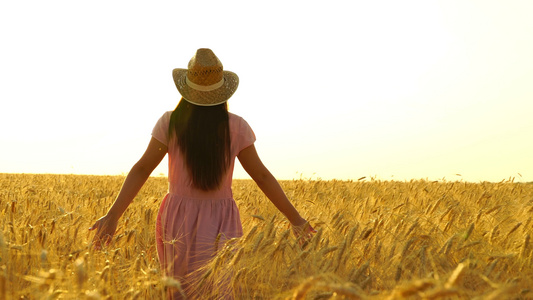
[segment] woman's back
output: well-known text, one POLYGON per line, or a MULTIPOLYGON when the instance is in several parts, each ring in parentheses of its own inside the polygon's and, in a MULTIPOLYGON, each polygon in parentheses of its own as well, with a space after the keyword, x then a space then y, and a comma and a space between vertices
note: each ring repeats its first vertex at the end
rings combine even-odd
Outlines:
POLYGON ((254 133, 246 121, 242 117, 228 112, 229 119, 230 137, 231 143, 230 164, 219 188, 215 190, 205 191, 194 187, 189 171, 187 169, 185 159, 177 145, 175 135, 169 133, 169 126, 172 110, 163 114, 155 126, 152 132, 152 136, 168 147, 169 163, 169 193, 176 194, 184 197, 198 199, 213 199, 232 198, 231 186, 235 160, 235 158, 241 150, 251 145, 255 142, 255 137, 254 133))

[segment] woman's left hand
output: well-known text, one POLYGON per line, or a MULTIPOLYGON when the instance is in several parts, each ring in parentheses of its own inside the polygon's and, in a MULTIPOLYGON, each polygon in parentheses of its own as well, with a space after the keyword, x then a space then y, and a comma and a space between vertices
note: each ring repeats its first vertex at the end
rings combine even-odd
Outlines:
POLYGON ((300 225, 295 225, 291 224, 292 230, 298 241, 301 247, 305 247, 309 241, 317 231, 310 225, 308 221, 304 221, 306 222, 300 225))

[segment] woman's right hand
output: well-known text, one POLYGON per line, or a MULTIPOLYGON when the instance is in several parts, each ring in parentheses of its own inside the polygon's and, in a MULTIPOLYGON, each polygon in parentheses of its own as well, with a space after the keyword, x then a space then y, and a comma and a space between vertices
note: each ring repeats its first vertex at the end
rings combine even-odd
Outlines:
POLYGON ((92 246, 97 250, 101 250, 102 244, 107 245, 111 242, 112 238, 115 233, 117 227, 118 219, 112 217, 107 214, 96 221, 89 229, 91 231, 96 229, 96 233, 92 242, 92 246))

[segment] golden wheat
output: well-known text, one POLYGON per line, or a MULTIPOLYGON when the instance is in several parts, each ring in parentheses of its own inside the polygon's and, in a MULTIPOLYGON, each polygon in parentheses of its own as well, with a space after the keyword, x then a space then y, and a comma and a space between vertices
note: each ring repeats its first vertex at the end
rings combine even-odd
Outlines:
MULTIPOLYGON (((524 299, 533 297, 533 250, 531 246, 533 199, 533 185, 503 181, 498 183, 436 182, 417 180, 406 182, 382 181, 363 178, 359 181, 283 180, 281 184, 296 207, 319 232, 302 248, 292 234, 286 221, 252 181, 236 180, 233 186, 234 196, 239 207, 244 229, 244 238, 230 241, 219 249, 218 255, 203 270, 201 286, 215 287, 207 295, 215 298, 228 291, 225 286, 239 299, 467 299, 478 297, 490 299, 509 298, 524 299)), ((33 175, 0 174, 0 299, 163 299, 169 291, 183 292, 179 281, 164 276, 159 267, 155 245, 155 219, 159 205, 167 190, 166 178, 151 177, 120 220, 115 237, 110 245, 98 252, 89 246, 93 235, 86 229, 98 218, 104 214, 121 187, 124 176, 33 175)))

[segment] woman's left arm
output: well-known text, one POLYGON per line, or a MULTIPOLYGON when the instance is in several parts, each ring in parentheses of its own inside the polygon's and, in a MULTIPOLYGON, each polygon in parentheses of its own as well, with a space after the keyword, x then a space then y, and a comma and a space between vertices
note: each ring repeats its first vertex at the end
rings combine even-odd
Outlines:
POLYGON ((106 215, 97 220, 88 230, 97 230, 94 238, 93 243, 96 248, 100 248, 102 242, 109 243, 116 230, 118 221, 144 184, 150 175, 164 157, 168 150, 167 146, 156 139, 152 137, 148 146, 145 152, 141 158, 132 168, 128 174, 124 183, 116 199, 106 215))

